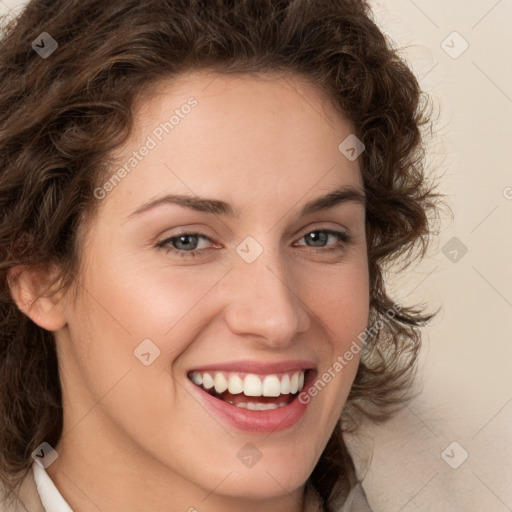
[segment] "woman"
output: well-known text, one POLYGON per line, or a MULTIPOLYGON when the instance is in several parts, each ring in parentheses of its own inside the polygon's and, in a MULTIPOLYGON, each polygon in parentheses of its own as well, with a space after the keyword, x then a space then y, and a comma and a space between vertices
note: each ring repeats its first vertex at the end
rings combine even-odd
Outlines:
POLYGON ((3 38, 0 71, 1 139, 0 201, 1 299, 0 379, 1 479, 5 488, 2 510, 246 511, 371 511, 342 435, 366 418, 385 420, 408 395, 420 344, 419 326, 428 318, 388 296, 383 279, 384 265, 423 254, 434 195, 424 175, 421 127, 429 120, 416 79, 371 20, 369 7, 364 1, 320 0, 237 1, 33 0, 3 38))

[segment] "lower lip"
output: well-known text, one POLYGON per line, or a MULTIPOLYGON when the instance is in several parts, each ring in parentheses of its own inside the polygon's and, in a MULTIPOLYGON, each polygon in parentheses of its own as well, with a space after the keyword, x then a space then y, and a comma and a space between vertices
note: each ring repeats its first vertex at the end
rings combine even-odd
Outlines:
POLYGON ((260 432, 265 433, 282 431, 288 429, 297 424, 304 414, 309 404, 310 396, 304 405, 298 398, 301 394, 304 394, 310 381, 314 376, 312 371, 309 371, 302 392, 298 394, 290 404, 280 407, 263 411, 254 411, 238 407, 223 401, 214 397, 195 384, 189 381, 203 404, 217 416, 238 429, 243 431, 260 432))

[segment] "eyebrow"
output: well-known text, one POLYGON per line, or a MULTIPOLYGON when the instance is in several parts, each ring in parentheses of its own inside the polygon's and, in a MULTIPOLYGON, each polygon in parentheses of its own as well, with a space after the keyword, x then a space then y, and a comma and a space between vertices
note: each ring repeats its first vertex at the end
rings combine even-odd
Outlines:
MULTIPOLYGON (((181 194, 169 194, 145 203, 130 214, 127 218, 131 219, 160 206, 170 204, 174 204, 197 211, 223 216, 239 218, 242 214, 241 210, 232 206, 231 204, 221 200, 181 194)), ((364 192, 357 188, 350 186, 345 186, 330 192, 323 196, 317 198, 306 203, 299 213, 299 217, 304 216, 323 210, 328 209, 347 202, 356 202, 366 206, 366 198, 364 192)))

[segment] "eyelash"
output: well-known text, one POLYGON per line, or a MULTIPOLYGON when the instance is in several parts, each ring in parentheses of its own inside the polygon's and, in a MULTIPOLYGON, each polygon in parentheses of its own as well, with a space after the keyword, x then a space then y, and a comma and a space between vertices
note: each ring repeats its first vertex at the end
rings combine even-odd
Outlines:
MULTIPOLYGON (((183 236, 194 236, 208 240, 211 242, 210 238, 200 233, 194 232, 184 232, 179 234, 175 235, 155 244, 158 249, 163 249, 167 254, 172 252, 181 257, 188 258, 186 257, 194 258, 204 251, 204 249, 197 249, 188 251, 177 249, 168 245, 170 242, 183 236)), ((332 235, 336 237, 344 244, 350 243, 352 236, 344 232, 328 229, 311 230, 300 237, 302 238, 312 233, 324 233, 328 235, 332 235)), ((342 246, 332 247, 319 247, 317 251, 323 253, 334 252, 341 252, 346 247, 342 246)), ((315 247, 307 246, 311 249, 315 249, 315 247)))

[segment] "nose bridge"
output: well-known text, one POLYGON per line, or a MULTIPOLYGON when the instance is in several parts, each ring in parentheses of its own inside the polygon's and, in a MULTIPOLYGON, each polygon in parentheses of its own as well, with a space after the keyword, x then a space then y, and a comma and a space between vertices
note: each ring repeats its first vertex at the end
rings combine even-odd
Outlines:
POLYGON ((249 263, 241 257, 235 259, 235 267, 231 273, 230 284, 230 304, 228 311, 227 320, 232 331, 238 334, 253 335, 264 338, 267 344, 273 346, 285 345, 291 342, 297 333, 305 331, 309 328, 309 317, 302 302, 296 294, 291 277, 291 273, 287 271, 286 264, 278 250, 272 250, 266 249, 255 260, 249 263))

